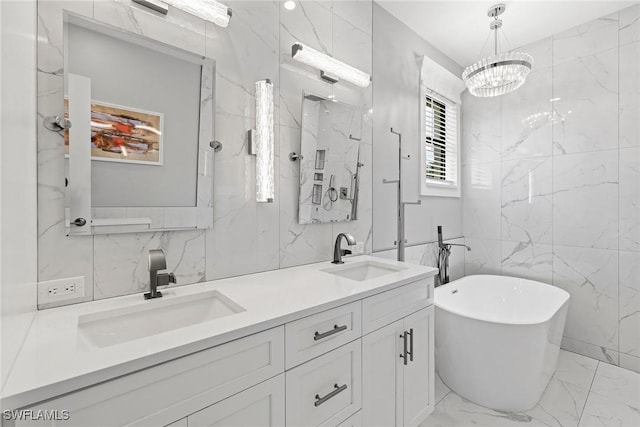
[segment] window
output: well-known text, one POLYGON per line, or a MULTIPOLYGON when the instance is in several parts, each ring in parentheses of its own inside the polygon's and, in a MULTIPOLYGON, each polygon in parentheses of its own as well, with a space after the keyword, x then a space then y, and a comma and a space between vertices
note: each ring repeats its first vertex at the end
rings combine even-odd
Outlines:
POLYGON ((422 163, 421 167, 422 195, 433 196, 460 197, 459 185, 458 158, 458 105, 444 97, 423 86, 421 93, 421 102, 422 134, 421 143, 422 163))

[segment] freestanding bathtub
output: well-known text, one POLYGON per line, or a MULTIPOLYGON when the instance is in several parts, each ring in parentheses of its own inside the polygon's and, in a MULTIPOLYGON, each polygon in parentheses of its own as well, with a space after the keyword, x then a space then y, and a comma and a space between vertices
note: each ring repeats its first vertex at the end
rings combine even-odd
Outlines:
POLYGON ((568 307, 569 294, 562 289, 536 281, 493 275, 468 276, 435 289, 435 338, 436 368, 443 382, 456 393, 469 400, 486 407, 505 412, 522 411, 533 408, 539 400, 555 370, 568 307))

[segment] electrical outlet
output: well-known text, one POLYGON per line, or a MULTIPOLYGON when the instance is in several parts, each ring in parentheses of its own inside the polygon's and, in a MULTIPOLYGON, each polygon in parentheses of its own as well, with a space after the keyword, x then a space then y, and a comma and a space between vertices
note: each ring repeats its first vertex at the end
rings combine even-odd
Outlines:
POLYGON ((356 242, 356 245, 355 245, 353 250, 353 254, 359 255, 364 254, 365 249, 364 248, 364 242, 360 241, 361 242, 356 242))
POLYGON ((85 291, 84 276, 79 276, 75 277, 39 282, 38 285, 38 304, 41 305, 62 302, 68 300, 74 300, 85 296, 85 291))

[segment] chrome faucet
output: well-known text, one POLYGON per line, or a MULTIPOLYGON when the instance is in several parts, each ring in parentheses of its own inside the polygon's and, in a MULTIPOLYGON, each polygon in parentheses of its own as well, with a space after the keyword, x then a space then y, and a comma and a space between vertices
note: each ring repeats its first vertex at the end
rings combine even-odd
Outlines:
POLYGON ((346 233, 340 233, 337 237, 335 242, 333 259, 332 263, 337 264, 343 264, 342 256, 347 255, 353 253, 349 250, 339 248, 341 244, 341 239, 344 237, 347 241, 348 245, 352 246, 356 245, 356 241, 352 234, 346 233))
POLYGON ((162 273, 158 274, 158 270, 166 270, 166 258, 163 249, 154 249, 149 251, 148 267, 150 275, 150 292, 144 294, 144 299, 153 299, 162 297, 162 293, 156 289, 159 286, 166 286, 172 283, 177 283, 174 273, 162 273))
POLYGON ((442 226, 437 226, 438 238, 438 251, 437 266, 439 270, 438 274, 435 279, 435 286, 437 287, 444 284, 449 283, 449 257, 451 253, 451 246, 460 246, 465 247, 467 251, 471 251, 471 248, 466 244, 444 243, 442 235, 442 226))

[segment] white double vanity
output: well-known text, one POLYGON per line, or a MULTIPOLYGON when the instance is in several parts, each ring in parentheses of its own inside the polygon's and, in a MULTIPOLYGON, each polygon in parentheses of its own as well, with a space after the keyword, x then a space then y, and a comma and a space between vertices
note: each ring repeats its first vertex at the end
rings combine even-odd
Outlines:
POLYGON ((162 290, 164 297, 147 301, 139 294, 42 311, 38 313, 6 385, 3 409, 28 409, 51 420, 15 421, 15 425, 88 426, 92 425, 179 426, 417 426, 431 413, 434 404, 433 279, 437 269, 364 256, 346 258, 342 266, 326 262, 162 290))

